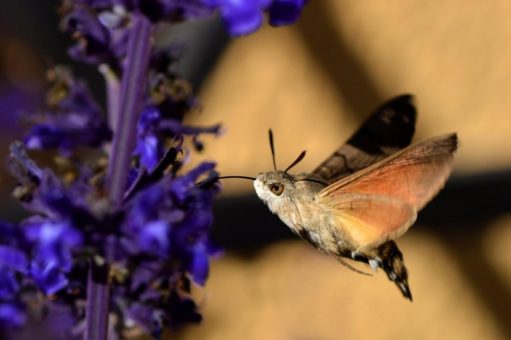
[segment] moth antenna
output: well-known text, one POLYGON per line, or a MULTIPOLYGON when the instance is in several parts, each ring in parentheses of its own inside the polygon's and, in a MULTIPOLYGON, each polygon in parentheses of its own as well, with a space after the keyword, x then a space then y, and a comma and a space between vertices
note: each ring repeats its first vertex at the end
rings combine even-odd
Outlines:
POLYGON ((300 162, 302 161, 306 154, 306 150, 302 151, 295 161, 288 166, 284 172, 286 173, 300 162))
POLYGON ((222 177, 217 177, 217 179, 231 179, 235 178, 242 179, 252 180, 255 181, 256 179, 256 178, 248 176, 220 176, 222 177))
POLYGON ((269 141, 271 150, 273 165, 275 172, 277 169, 276 163, 275 152, 274 147, 273 134, 271 129, 269 129, 269 141))

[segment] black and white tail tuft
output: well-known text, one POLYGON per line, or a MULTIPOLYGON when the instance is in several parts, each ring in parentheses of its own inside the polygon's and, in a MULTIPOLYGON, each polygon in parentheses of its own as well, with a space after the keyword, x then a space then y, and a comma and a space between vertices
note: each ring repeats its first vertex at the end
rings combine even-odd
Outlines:
POLYGON ((380 246, 378 249, 379 265, 386 273, 389 279, 395 283, 401 291, 404 297, 412 301, 412 295, 408 285, 408 277, 407 270, 404 264, 403 257, 401 252, 394 241, 388 241, 380 246))

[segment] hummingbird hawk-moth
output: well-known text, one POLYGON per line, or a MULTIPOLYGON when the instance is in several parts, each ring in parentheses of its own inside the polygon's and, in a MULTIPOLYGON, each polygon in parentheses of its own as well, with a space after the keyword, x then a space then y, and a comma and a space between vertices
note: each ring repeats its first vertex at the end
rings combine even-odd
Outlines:
POLYGON ((408 283, 408 276, 401 252, 394 241, 408 230, 415 221, 418 213, 442 188, 451 172, 454 152, 457 148, 457 137, 454 133, 430 139, 409 146, 415 130, 416 110, 411 95, 402 95, 389 101, 376 110, 350 139, 310 173, 290 174, 289 170, 301 161, 305 155, 305 150, 285 171, 277 170, 271 129, 270 140, 274 170, 261 173, 255 178, 242 176, 227 176, 219 178, 246 178, 254 180, 255 191, 260 199, 296 234, 321 251, 336 258, 352 270, 363 273, 347 263, 344 258, 367 263, 372 269, 382 268, 390 280, 396 283, 405 298, 413 299, 408 283))

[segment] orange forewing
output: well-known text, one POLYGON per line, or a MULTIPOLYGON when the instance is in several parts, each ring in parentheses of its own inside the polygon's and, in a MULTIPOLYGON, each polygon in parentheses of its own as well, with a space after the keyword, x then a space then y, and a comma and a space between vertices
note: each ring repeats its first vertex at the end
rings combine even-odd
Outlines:
POLYGON ((418 211, 441 189, 450 173, 453 155, 457 147, 457 138, 455 133, 421 142, 405 149, 371 166, 352 175, 333 183, 318 193, 318 202, 327 211, 331 212, 336 219, 336 226, 360 248, 377 246, 387 240, 400 236, 411 226, 415 217, 411 218, 405 212, 409 207, 414 214, 418 211), (354 206, 359 206, 364 208, 350 209, 349 201, 354 206), (371 199, 376 203, 368 204, 371 199))

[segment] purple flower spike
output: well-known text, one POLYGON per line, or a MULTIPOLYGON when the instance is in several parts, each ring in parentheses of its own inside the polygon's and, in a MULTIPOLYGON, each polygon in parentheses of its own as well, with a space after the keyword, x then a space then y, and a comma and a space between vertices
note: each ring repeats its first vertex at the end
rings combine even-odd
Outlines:
POLYGON ((134 20, 134 25, 131 31, 128 47, 128 54, 125 67, 131 71, 124 74, 121 84, 121 95, 124 96, 124 100, 120 102, 118 128, 117 134, 113 142, 112 158, 109 166, 110 197, 113 203, 117 206, 121 204, 124 193, 127 187, 127 178, 132 152, 135 146, 137 125, 144 99, 147 69, 151 50, 151 39, 152 27, 145 17, 137 15, 134 20))
POLYGON ((84 82, 75 79, 67 68, 56 66, 48 71, 48 90, 34 98, 40 107, 22 116, 31 126, 23 142, 13 142, 10 147, 9 166, 17 181, 13 194, 31 215, 18 223, 0 223, 0 338, 96 339, 101 340, 123 338, 128 326, 144 330, 155 338, 161 338, 165 328, 173 328, 202 319, 197 305, 191 297, 196 285, 204 285, 209 275, 211 258, 221 251, 212 244, 213 202, 220 190, 215 163, 205 162, 188 171, 184 166, 195 152, 204 149, 203 135, 221 135, 221 124, 204 127, 185 125, 183 121, 187 113, 202 108, 190 84, 178 74, 178 64, 185 55, 185 45, 157 46, 154 33, 161 22, 174 23, 219 14, 232 36, 249 34, 259 29, 267 14, 271 25, 278 26, 296 22, 307 0, 63 0, 60 11, 62 27, 76 42, 68 52, 76 60, 95 65, 106 81, 106 110, 96 103, 84 82), (58 153, 42 168, 30 159, 26 149, 55 149, 58 153), (11 329, 26 326, 20 331, 11 329))

